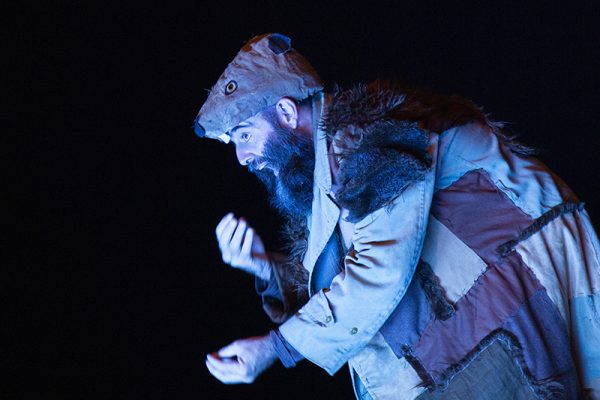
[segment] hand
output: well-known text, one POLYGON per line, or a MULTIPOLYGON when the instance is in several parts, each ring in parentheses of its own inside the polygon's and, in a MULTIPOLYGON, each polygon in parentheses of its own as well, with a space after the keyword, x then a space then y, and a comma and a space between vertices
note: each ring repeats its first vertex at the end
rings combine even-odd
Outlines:
POLYGON ((227 264, 245 271, 265 280, 269 280, 271 273, 271 267, 268 255, 261 239, 254 231, 252 227, 249 227, 243 218, 237 219, 234 217, 233 213, 229 213, 220 221, 216 228, 216 234, 223 261, 227 264))
POLYGON ((216 353, 207 354, 206 365, 212 375, 225 384, 251 383, 265 370, 269 367, 278 359, 270 338, 267 334, 266 336, 254 337, 238 340, 223 348, 216 353))

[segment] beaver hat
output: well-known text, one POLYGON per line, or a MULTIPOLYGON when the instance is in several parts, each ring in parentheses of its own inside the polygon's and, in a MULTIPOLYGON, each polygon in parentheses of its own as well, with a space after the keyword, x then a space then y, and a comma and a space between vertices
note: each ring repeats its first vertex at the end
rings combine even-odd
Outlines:
POLYGON ((211 89, 195 120, 194 127, 197 136, 220 140, 226 143, 230 141, 229 130, 273 104, 283 97, 290 97, 297 100, 303 100, 324 88, 316 72, 305 58, 291 47, 291 39, 279 33, 267 33, 253 38, 245 44, 211 89))

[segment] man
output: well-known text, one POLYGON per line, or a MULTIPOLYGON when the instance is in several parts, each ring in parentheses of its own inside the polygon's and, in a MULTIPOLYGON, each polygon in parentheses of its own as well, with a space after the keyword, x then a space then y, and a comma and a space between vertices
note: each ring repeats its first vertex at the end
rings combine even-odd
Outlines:
POLYGON ((238 160, 267 184, 274 206, 288 219, 287 233, 290 244, 288 257, 266 251, 260 238, 245 221, 228 213, 217 226, 216 233, 224 262, 255 275, 266 313, 281 326, 264 336, 238 340, 207 357, 207 367, 215 377, 225 383, 251 382, 278 359, 289 368, 305 357, 332 374, 348 363, 358 399, 462 398, 467 399, 600 398, 600 322, 597 311, 600 304, 600 245, 581 202, 562 181, 531 155, 531 151, 503 134, 500 125, 490 122, 478 107, 463 99, 405 89, 394 83, 376 82, 326 96, 317 73, 282 34, 264 34, 249 41, 223 73, 198 114, 195 126, 197 135, 234 143, 238 160))

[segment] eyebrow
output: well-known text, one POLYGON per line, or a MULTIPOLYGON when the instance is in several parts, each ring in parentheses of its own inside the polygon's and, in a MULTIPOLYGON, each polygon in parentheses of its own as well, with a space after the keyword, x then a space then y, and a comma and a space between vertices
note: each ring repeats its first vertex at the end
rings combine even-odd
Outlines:
POLYGON ((255 125, 251 122, 244 121, 230 130, 229 134, 232 135, 238 130, 243 128, 250 127, 254 126, 255 125), (243 124, 245 125, 242 125, 243 124))

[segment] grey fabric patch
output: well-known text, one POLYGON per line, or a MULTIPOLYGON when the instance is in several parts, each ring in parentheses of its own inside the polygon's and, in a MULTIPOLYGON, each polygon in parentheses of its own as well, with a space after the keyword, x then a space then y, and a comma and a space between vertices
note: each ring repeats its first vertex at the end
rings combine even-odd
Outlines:
POLYGON ((421 400, 432 400, 436 399, 453 400, 501 400, 505 399, 516 400, 526 400, 539 398, 530 387, 522 372, 500 341, 496 340, 487 347, 464 369, 452 378, 444 390, 426 391, 416 399, 421 400))

